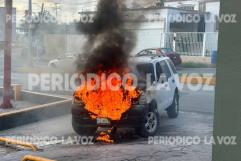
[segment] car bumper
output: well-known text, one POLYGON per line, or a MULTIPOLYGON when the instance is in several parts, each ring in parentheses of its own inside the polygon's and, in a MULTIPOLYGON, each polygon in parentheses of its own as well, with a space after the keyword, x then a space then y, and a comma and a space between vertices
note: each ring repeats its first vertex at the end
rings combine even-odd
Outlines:
MULTIPOLYGON (((115 121, 111 121, 111 122, 110 126, 123 127, 137 128, 141 126, 141 122, 143 121, 144 114, 147 109, 147 105, 133 105, 129 111, 123 114, 121 120, 115 121)), ((97 122, 95 119, 91 119, 89 112, 84 108, 79 105, 75 104, 73 104, 72 109, 72 117, 73 121, 78 122, 80 126, 85 127, 95 127, 97 126, 97 122)))

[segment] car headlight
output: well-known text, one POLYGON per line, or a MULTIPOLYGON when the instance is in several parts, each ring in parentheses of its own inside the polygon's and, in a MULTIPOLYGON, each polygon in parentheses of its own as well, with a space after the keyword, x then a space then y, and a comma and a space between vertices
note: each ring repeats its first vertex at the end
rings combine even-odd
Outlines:
POLYGON ((146 94, 142 93, 140 97, 139 96, 138 104, 143 105, 147 104, 147 99, 146 94))
POLYGON ((84 105, 84 102, 78 98, 77 97, 73 97, 72 103, 74 104, 83 105, 84 105))

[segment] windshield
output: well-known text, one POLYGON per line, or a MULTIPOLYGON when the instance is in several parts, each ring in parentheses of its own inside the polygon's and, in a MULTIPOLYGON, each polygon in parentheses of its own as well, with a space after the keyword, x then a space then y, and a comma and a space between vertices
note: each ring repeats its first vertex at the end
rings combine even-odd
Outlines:
POLYGON ((157 49, 147 49, 149 50, 144 50, 137 54, 137 55, 141 56, 142 55, 160 55, 161 54, 159 50, 157 49))
POLYGON ((154 67, 152 63, 141 63, 143 64, 138 64, 132 65, 132 69, 135 74, 137 75, 139 83, 140 82, 146 82, 146 80, 148 76, 148 74, 151 78, 152 83, 154 81, 155 81, 154 67))
POLYGON ((170 53, 174 51, 170 48, 163 48, 161 49, 163 53, 170 53))

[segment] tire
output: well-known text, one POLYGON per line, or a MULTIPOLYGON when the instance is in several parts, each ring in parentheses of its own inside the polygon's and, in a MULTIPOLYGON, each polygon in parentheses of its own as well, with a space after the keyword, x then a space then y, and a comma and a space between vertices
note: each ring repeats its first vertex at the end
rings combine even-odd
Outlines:
POLYGON ((143 137, 145 137, 154 136, 157 132, 160 125, 160 118, 159 114, 157 110, 157 106, 156 103, 152 103, 151 105, 150 103, 150 107, 149 109, 145 111, 144 117, 141 123, 141 127, 137 129, 136 129, 138 134, 142 136, 143 137))
POLYGON ((169 118, 177 118, 179 114, 179 96, 177 92, 176 92, 174 96, 174 98, 171 106, 167 109, 167 113, 169 118))
POLYGON ((95 136, 95 135, 97 128, 98 127, 91 127, 81 126, 76 120, 72 118, 72 126, 74 130, 78 135, 83 136, 95 136))
POLYGON ((51 64, 51 68, 52 68, 56 69, 57 67, 57 65, 53 63, 51 64))

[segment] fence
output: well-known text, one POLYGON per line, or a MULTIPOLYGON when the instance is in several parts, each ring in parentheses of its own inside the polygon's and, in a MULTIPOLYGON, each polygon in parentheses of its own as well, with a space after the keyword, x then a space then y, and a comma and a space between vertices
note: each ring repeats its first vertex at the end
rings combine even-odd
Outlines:
POLYGON ((210 56, 213 50, 217 50, 218 42, 218 33, 216 32, 201 33, 193 32, 185 33, 182 32, 178 33, 162 33, 161 36, 161 47, 170 48, 171 48, 178 53, 182 55, 193 56, 210 56))

